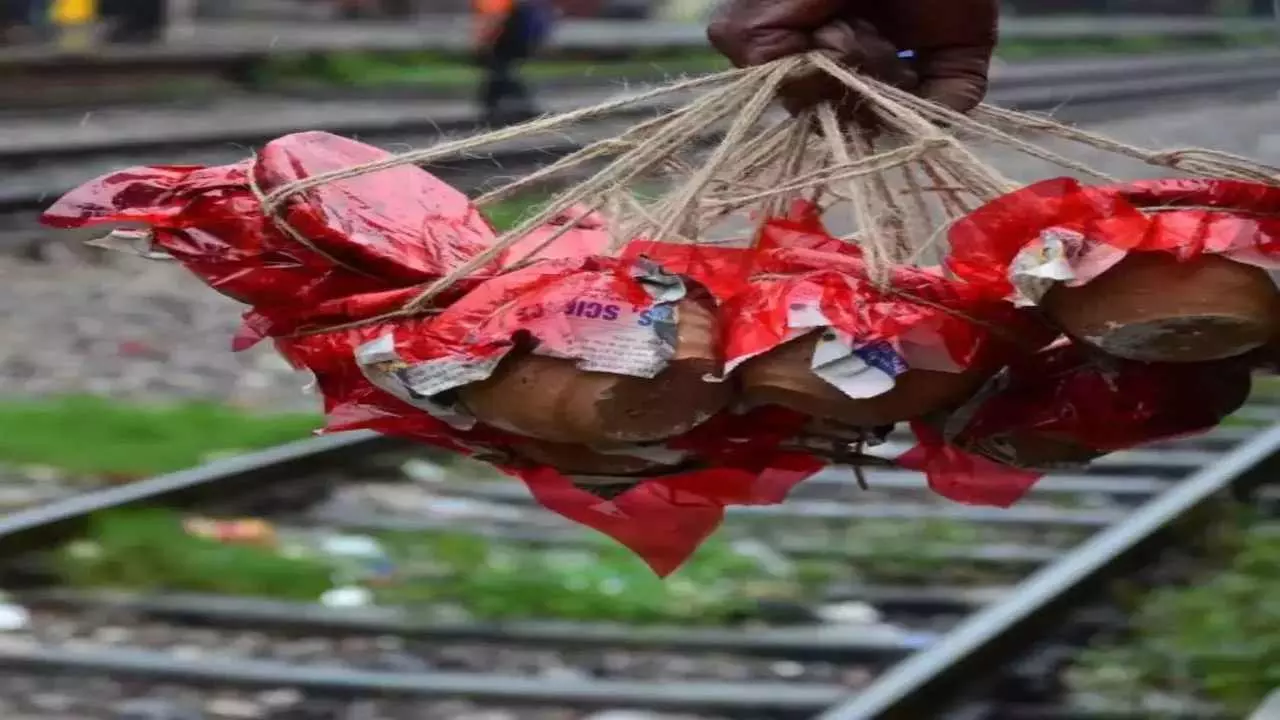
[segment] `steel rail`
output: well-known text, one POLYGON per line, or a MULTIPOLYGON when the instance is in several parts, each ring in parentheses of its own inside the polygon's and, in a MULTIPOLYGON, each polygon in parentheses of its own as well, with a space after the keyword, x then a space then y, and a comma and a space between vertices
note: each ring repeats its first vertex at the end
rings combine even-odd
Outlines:
POLYGON ((817 720, 918 720, 929 717, 973 683, 989 678, 993 670, 1027 649, 1062 620, 1071 603, 1111 579, 1117 578, 1136 567, 1148 553, 1161 547, 1172 524, 1224 493, 1237 492, 1273 480, 1280 469, 1280 424, 1276 424, 1137 509, 1125 521, 1108 528, 1022 582, 1010 596, 979 611, 930 648, 915 655, 881 677, 871 687, 822 714, 817 720))

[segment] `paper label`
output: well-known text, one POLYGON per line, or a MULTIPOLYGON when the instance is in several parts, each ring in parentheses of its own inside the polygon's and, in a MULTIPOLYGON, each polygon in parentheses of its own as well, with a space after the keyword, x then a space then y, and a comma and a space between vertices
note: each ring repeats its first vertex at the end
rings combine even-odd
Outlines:
POLYGON ((566 302, 525 308, 526 321, 536 329, 535 334, 539 342, 533 353, 544 356, 577 360, 577 367, 585 371, 600 372, 651 379, 662 371, 675 354, 678 334, 678 313, 676 304, 686 296, 686 289, 682 280, 651 261, 640 259, 631 267, 631 275, 654 301, 651 306, 638 305, 622 300, 604 290, 575 297, 566 302))
POLYGON ((1015 257, 1009 268, 1009 280, 1015 288, 1014 303, 1020 306, 1036 306, 1055 283, 1062 282, 1075 286, 1089 282, 1122 260, 1127 252, 1104 243, 1091 242, 1080 233, 1062 228, 1050 228, 1041 232, 1035 240, 1027 244, 1015 257))
POLYGON ((489 358, 446 358, 415 364, 405 363, 395 351, 393 335, 386 334, 357 348, 355 354, 357 364, 363 374, 373 385, 397 398, 446 422, 456 428, 465 430, 473 428, 476 422, 470 415, 449 405, 437 402, 432 398, 442 392, 490 377, 505 353, 499 353, 489 358))
POLYGON ((138 230, 116 229, 103 236, 85 242, 85 246, 134 255, 150 260, 163 261, 171 261, 175 259, 167 252, 155 249, 153 233, 149 230, 138 230))
MULTIPOLYGON (((649 308, 633 305, 608 296, 585 296, 573 299, 559 310, 563 315, 564 323, 547 323, 538 333, 541 342, 534 352, 544 356, 576 359, 581 370, 648 378, 652 378, 664 369, 675 353, 678 327, 678 311, 674 304, 659 304, 649 308)), ((554 308, 539 308, 537 312, 554 311, 554 308)))
POLYGON ((890 343, 886 341, 869 345, 853 350, 853 354, 864 361, 867 365, 883 372, 892 377, 896 377, 907 371, 908 367, 903 357, 896 352, 890 343))
POLYGON ((814 374, 835 387, 850 398, 861 399, 879 396, 891 390, 895 384, 895 378, 907 370, 906 363, 888 342, 882 342, 866 345, 855 349, 851 339, 845 334, 829 329, 819 340, 815 348, 811 365, 814 374))
MULTIPOLYGON (((631 272, 656 303, 650 307, 625 302, 606 292, 583 295, 565 302, 521 307, 521 323, 534 331, 539 343, 533 352, 538 355, 573 360, 581 370, 650 378, 662 371, 675 354, 678 335, 678 312, 675 304, 685 296, 685 287, 678 276, 669 275, 651 263, 637 263, 631 272)), ((455 355, 408 364, 396 353, 394 335, 386 334, 361 346, 355 350, 356 362, 367 379, 382 390, 463 430, 474 426, 475 420, 466 411, 433 400, 441 393, 489 378, 508 351, 504 350, 482 357, 455 355)))
POLYGON ((1080 253, 1084 244, 1084 237, 1078 233, 1057 229, 1050 229, 1041 233, 1037 239, 1027 244, 1015 257, 1010 266, 1009 279, 1016 289, 1015 303, 1021 306, 1036 305, 1055 283, 1075 279, 1072 262, 1080 253))
POLYGON ((789 294, 787 299, 788 305, 787 323, 789 328, 800 330, 816 328, 823 328, 833 325, 831 321, 823 312, 821 308, 821 294, 819 289, 811 285, 806 284, 795 287, 789 294))

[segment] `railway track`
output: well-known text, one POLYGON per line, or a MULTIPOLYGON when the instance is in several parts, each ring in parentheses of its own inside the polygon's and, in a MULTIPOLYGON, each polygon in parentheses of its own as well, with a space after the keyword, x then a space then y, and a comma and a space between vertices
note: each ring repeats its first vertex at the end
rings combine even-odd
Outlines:
MULTIPOLYGON (((196 114, 158 110, 150 114, 137 111, 0 123, 5 130, 0 145, 0 225, 18 229, 57 196, 94 175, 125 165, 159 163, 219 164, 243 159, 247 149, 289 132, 305 129, 325 129, 389 147, 423 147, 439 141, 441 137, 474 130, 472 111, 466 104, 386 103, 353 111, 337 102, 236 103, 196 114)), ((1034 111, 1050 111, 1081 119, 1142 110, 1148 103, 1224 97, 1271 91, 1280 79, 1280 51, 1264 50, 1206 54, 1188 58, 1154 58, 1084 61, 1037 68, 1010 68, 996 77, 990 99, 994 104, 1034 111)), ((496 145, 490 152, 433 165, 432 170, 459 186, 476 187, 498 176, 516 176, 580 148, 584 143, 615 136, 638 118, 663 111, 677 97, 583 124, 569 133, 552 134, 496 145)), ((614 93, 607 91, 553 101, 548 110, 568 110, 602 100, 614 93)), ((715 137, 716 128, 708 128, 708 139, 715 137)))
MULTIPOLYGON (((1200 503, 1207 487, 1230 488, 1229 471, 1259 473, 1280 446, 1280 433, 1243 425, 1112 457, 1083 473, 1051 476, 1015 509, 992 510, 947 504, 928 494, 921 478, 907 472, 872 470, 869 492, 859 492, 850 476, 833 471, 800 486, 787 506, 730 512, 717 553, 751 560, 728 586, 735 609, 713 621, 676 612, 720 591, 711 575, 623 586, 615 596, 593 584, 622 581, 591 569, 606 560, 594 538, 532 506, 521 488, 458 466, 443 471, 408 445, 364 434, 323 438, 32 508, 0 519, 0 553, 5 586, 29 615, 26 622, 0 635, 0 703, 8 718, 122 718, 151 707, 177 717, 354 718, 652 718, 881 717, 864 709, 899 690, 916 702, 943 685, 906 683, 927 660, 950 667, 959 646, 976 674, 970 646, 999 620, 1022 633, 1021 616, 1082 575, 1082 557, 1151 527, 1152 508, 1183 513, 1200 503), (268 517, 289 537, 413 538, 417 550, 390 553, 404 572, 441 549, 431 538, 467 538, 491 563, 516 558, 536 575, 570 567, 554 580, 488 573, 464 562, 423 586, 465 587, 467 577, 484 574, 487 591, 513 597, 514 610, 459 612, 456 595, 417 605, 342 607, 191 592, 186 586, 110 592, 53 570, 47 550, 93 533, 94 519, 142 507, 268 517), (640 627, 603 622, 610 617, 633 618, 629 593, 672 592, 671 604, 640 627), (557 581, 578 582, 569 595, 606 601, 603 610, 538 602, 557 581)), ((1250 411, 1280 416, 1280 409, 1259 401, 1250 411)), ((933 717, 917 707, 901 717, 933 717)))
MULTIPOLYGON (((296 720, 433 718, 649 720, 666 715, 694 718, 929 718, 976 719, 1103 717, 1062 707, 1061 667, 1088 635, 1118 625, 1106 581, 1129 574, 1160 550, 1185 546, 1197 533, 1160 534, 1264 479, 1280 449, 1280 435, 1257 425, 1280 417, 1280 409, 1261 397, 1238 414, 1242 422, 1200 437, 1110 456, 1083 473, 1050 476, 1015 509, 993 510, 950 505, 928 494, 920 477, 900 471, 871 471, 869 492, 858 491, 850 475, 832 471, 799 487, 788 505, 731 512, 714 557, 734 563, 734 581, 717 587, 714 573, 608 591, 629 566, 610 559, 612 576, 591 573, 605 555, 593 537, 532 506, 524 489, 461 466, 442 471, 409 446, 363 433, 319 439, 20 510, 0 518, 0 579, 27 616, 0 634, 0 716, 28 719, 245 718, 296 720), (248 598, 176 585, 135 583, 108 593, 102 583, 75 581, 48 551, 96 534, 100 518, 138 508, 269 518, 284 535, 309 538, 421 539, 389 552, 397 567, 410 568, 458 537, 475 554, 432 565, 429 580, 400 583, 423 593, 440 583, 461 594, 408 605, 393 585, 363 590, 388 599, 380 605, 339 593, 324 604, 277 597, 248 598), (639 627, 606 620, 634 618, 633 594, 665 593, 639 627), (498 610, 465 603, 483 590, 520 600, 498 610), (531 568, 530 573, 480 574, 476 558, 531 568), (711 616, 689 615, 713 591, 729 595, 711 616), (590 597, 598 604, 533 602, 557 594, 590 597), (1073 616, 1077 596, 1090 600, 1073 616)), ((1158 98, 1250 93, 1275 86, 1272 69, 1136 76, 996 90, 995 102, 1045 110, 1080 89, 1081 116, 1158 98)), ((7 219, 28 216, 60 182, 49 175, 3 199, 7 219)), ((145 147, 60 160, 77 183, 92 163, 145 162, 145 147)), ((497 159, 512 174, 578 146, 582 136, 555 148, 516 149, 497 159)), ((480 180, 496 159, 485 157, 442 173, 461 184, 480 180)), ((204 147, 166 162, 242 154, 241 149, 204 147)), ((415 137, 411 128, 386 130, 382 142, 415 137)), ((602 137, 627 123, 620 118, 595 127, 602 137)))
MULTIPOLYGON (((1177 688, 1155 683, 1105 692, 1074 679, 1091 645, 1124 647, 1146 597, 1158 590, 1165 592, 1212 581, 1232 559, 1233 545, 1221 546, 1221 537, 1248 526, 1274 528, 1276 513, 1275 471, 1280 458, 1280 426, 1271 426, 1215 464, 1207 466, 1140 506, 1122 523, 1107 528, 1053 564, 1034 573, 1006 597, 988 605, 952 630, 947 637, 897 666, 866 691, 816 716, 823 720, 938 717, 953 720, 1115 720, 1241 718, 1242 708, 1226 709, 1211 701, 1210 676, 1198 673, 1191 682, 1177 688)), ((1167 645, 1162 661, 1175 668, 1196 667, 1190 657, 1167 645)), ((1139 667, 1111 667, 1111 674, 1139 676, 1139 667)), ((1224 653, 1249 651, 1228 644, 1217 646, 1224 653)), ((1265 688, 1254 702, 1264 701, 1265 688)))

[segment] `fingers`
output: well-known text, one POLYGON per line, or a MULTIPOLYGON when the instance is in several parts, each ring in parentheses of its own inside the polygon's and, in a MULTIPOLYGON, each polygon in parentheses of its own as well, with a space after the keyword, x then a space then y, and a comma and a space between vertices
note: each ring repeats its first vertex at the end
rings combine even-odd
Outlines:
POLYGON ((901 47, 915 51, 917 58, 915 66, 920 78, 917 94, 961 112, 973 109, 985 95, 992 52, 997 42, 999 0, 898 0, 894 2, 859 0, 850 13, 871 20, 884 36, 901 47))
POLYGON ((917 67, 921 82, 916 90, 920 96, 961 112, 966 112, 977 106, 985 97, 988 86, 988 76, 993 47, 959 47, 920 52, 917 67))
POLYGON ((833 20, 817 30, 813 35, 818 49, 831 51, 839 62, 862 73, 892 85, 904 88, 914 87, 918 81, 910 65, 898 56, 899 48, 881 34, 875 26, 865 20, 833 20))
POLYGON ((717 9, 708 27, 708 37, 712 45, 738 67, 758 65, 813 49, 815 45, 813 31, 837 16, 847 4, 846 0, 726 0, 717 9))
MULTIPOLYGON (((835 20, 818 29, 813 35, 817 48, 828 53, 840 63, 861 73, 908 90, 915 88, 918 80, 910 65, 898 57, 898 49, 867 22, 835 20)), ((841 117, 869 129, 877 125, 875 113, 857 94, 837 79, 815 69, 808 74, 785 83, 780 91, 784 107, 794 115, 820 102, 831 102, 841 117)))

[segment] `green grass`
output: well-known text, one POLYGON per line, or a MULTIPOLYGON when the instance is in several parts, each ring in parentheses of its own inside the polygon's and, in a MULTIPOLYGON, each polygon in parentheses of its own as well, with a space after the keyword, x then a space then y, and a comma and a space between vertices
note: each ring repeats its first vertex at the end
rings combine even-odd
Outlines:
POLYGON ((184 530, 181 516, 162 510, 127 510, 94 515, 87 541, 73 542, 58 553, 56 567, 69 585, 84 588, 106 588, 145 592, 177 591, 271 598, 298 601, 312 601, 331 586, 331 568, 324 561, 302 557, 283 557, 256 547, 227 544, 188 535, 184 530))
POLYGON ((494 227, 500 232, 512 229, 522 221, 531 217, 545 206, 553 196, 550 192, 531 192, 498 202, 484 208, 482 212, 494 227))
MULTIPOLYGON (((759 599, 811 602, 833 578, 832 572, 796 567, 780 573, 714 539, 706 543, 692 560, 667 580, 660 580, 630 552, 603 539, 574 549, 547 549, 498 542, 467 535, 395 533, 376 536, 398 572, 389 582, 368 583, 379 605, 422 609, 459 608, 478 620, 557 619, 645 624, 723 625, 752 617, 759 599)), ((85 537, 60 549, 55 566, 66 583, 77 588, 149 593, 173 592, 222 594, 306 602, 316 600, 331 586, 362 581, 357 566, 316 552, 306 538, 283 536, 279 547, 234 546, 185 534, 181 516, 165 510, 133 510, 97 515, 85 537)))
MULTIPOLYGON (((210 402, 183 402, 155 405, 141 405, 85 396, 72 396, 47 399, 0 399, 0 465, 51 467, 72 475, 139 477, 175 471, 198 465, 216 455, 236 454, 261 449, 307 437, 324 422, 319 415, 308 413, 255 413, 210 402)), ((540 208, 548 196, 541 194, 514 198, 491 206, 486 213, 501 231, 540 208)))
POLYGON ((197 465, 214 454, 244 452, 268 447, 306 437, 323 422, 317 415, 301 413, 260 415, 209 402, 188 402, 163 405, 138 405, 91 397, 64 397, 55 399, 21 400, 7 399, 0 403, 0 464, 49 466, 72 474, 142 476, 174 471, 197 465))
POLYGON ((1140 707, 1143 700, 1158 695, 1195 699, 1214 703, 1232 717, 1244 717, 1280 684, 1280 523, 1246 517, 1235 519, 1227 517, 1207 540, 1214 547, 1210 557, 1221 560, 1220 569, 1188 578, 1186 584, 1159 588, 1139 600, 1132 616, 1133 636, 1088 650, 1067 677, 1077 691, 1100 696, 1122 707, 1140 707))

